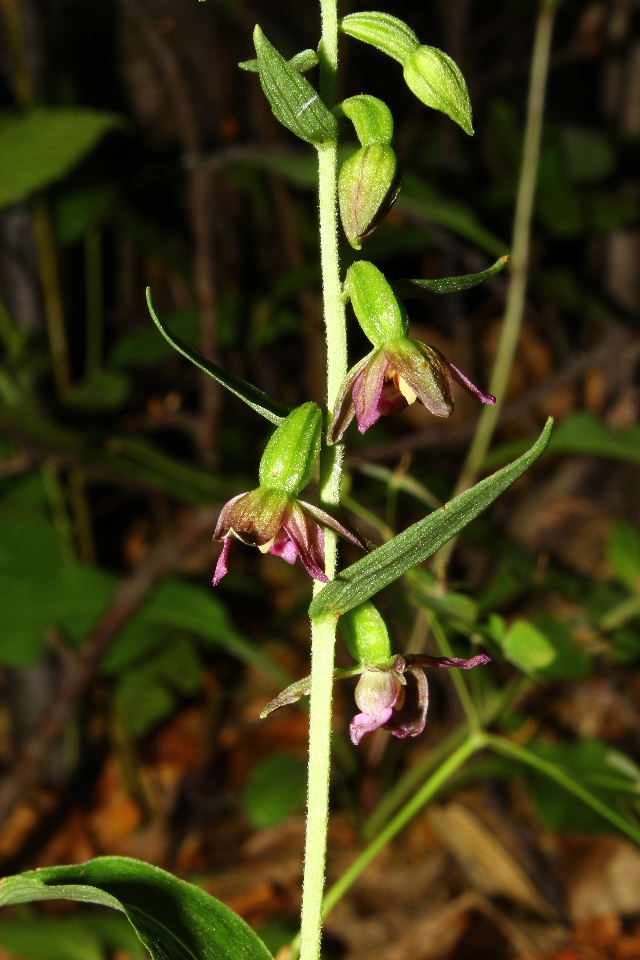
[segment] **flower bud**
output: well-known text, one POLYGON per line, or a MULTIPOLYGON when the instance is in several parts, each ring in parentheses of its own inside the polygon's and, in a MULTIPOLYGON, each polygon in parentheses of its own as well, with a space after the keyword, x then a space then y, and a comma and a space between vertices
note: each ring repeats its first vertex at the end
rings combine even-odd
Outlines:
POLYGON ((310 481, 320 450, 322 418, 320 409, 314 402, 308 402, 294 409, 276 430, 269 441, 260 462, 259 475, 260 485, 272 489, 294 495, 301 491, 310 481))
POLYGON ((399 303, 391 287, 380 270, 368 261, 357 261, 348 269, 345 281, 345 291, 351 301, 357 320, 368 339, 378 348, 393 340, 406 337, 408 326, 408 318, 399 303))
POLYGON ((465 80, 458 66, 449 56, 439 49, 428 46, 421 46, 409 54, 404 63, 404 78, 411 91, 425 104, 444 113, 461 126, 467 134, 473 135, 471 106, 465 80))
POLYGON ((343 615, 340 619, 340 630, 343 641, 350 655, 359 663, 375 666, 381 666, 388 662, 392 655, 391 644, 387 628, 385 622, 375 606, 371 602, 367 601, 343 615))
POLYGON ((396 155, 389 145, 374 143, 358 150, 344 162, 339 173, 338 186, 339 207, 342 224, 349 243, 357 250, 361 249, 361 240, 370 234, 389 210, 398 194, 396 155))

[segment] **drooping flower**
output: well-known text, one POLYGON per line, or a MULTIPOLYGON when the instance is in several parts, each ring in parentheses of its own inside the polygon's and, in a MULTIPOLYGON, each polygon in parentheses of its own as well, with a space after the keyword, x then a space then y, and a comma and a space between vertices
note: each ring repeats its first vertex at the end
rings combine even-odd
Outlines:
POLYGON ((397 412, 418 400, 435 416, 448 417, 454 409, 451 388, 454 381, 485 404, 495 404, 495 397, 482 391, 454 364, 449 361, 435 348, 405 336, 400 336, 392 339, 372 351, 349 371, 340 391, 333 413, 329 434, 331 442, 339 442, 355 414, 359 431, 363 433, 377 422, 381 416, 397 412))
MULTIPOLYGON (((470 658, 446 657, 433 657, 425 655, 396 656, 383 666, 375 667, 361 663, 357 667, 334 670, 334 680, 360 675, 355 692, 355 699, 359 712, 355 714, 350 724, 350 736, 353 743, 358 746, 365 735, 381 728, 386 730, 399 739, 418 736, 425 728, 429 700, 426 668, 453 668, 470 669, 490 662, 491 658, 484 653, 470 658)), ((289 685, 263 709, 260 715, 262 719, 277 709, 297 702, 301 697, 310 693, 312 677, 308 676, 289 685)))
POLYGON ((315 579, 326 582, 324 528, 330 528, 347 540, 363 548, 365 544, 326 512, 298 498, 297 494, 309 483, 319 455, 322 414, 316 403, 308 402, 294 409, 273 433, 261 458, 259 469, 259 486, 255 489, 235 496, 222 507, 212 539, 223 542, 212 581, 215 587, 228 572, 228 557, 233 539, 278 556, 292 565, 299 557, 306 570, 315 579))
POLYGON ((401 739, 418 736, 424 730, 428 708, 428 683, 425 670, 430 667, 469 669, 490 662, 490 657, 483 653, 470 658, 433 657, 422 655, 397 656, 387 669, 365 667, 358 682, 355 693, 355 699, 360 712, 353 717, 350 726, 351 741, 357 746, 365 734, 380 728, 388 730, 396 737, 401 739))
POLYGON ((258 548, 261 552, 275 554, 292 565, 298 557, 307 571, 313 578, 324 582, 328 580, 324 572, 325 560, 324 528, 330 528, 353 544, 364 548, 363 542, 326 512, 283 491, 261 486, 254 490, 238 495, 226 503, 221 510, 213 536, 214 540, 222 541, 223 547, 217 563, 212 582, 215 587, 228 571, 228 557, 233 539, 258 548))

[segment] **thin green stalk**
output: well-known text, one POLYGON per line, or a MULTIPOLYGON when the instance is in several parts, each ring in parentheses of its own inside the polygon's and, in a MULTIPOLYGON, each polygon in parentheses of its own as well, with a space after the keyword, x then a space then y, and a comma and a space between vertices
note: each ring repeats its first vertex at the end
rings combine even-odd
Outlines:
MULTIPOLYGON (((332 695, 336 618, 328 615, 311 621, 311 676, 307 820, 300 939, 300 960, 319 960, 322 926, 322 906, 325 878, 329 807, 332 695)), ((327 355, 327 408, 332 409, 347 368, 346 329, 340 274, 337 216, 337 143, 320 147, 318 154, 320 252, 327 355)), ((335 100, 338 53, 338 25, 337 0, 321 0, 320 95, 330 107, 335 100)), ((334 506, 340 502, 343 456, 342 445, 325 450, 322 463, 321 498, 325 505, 334 506)), ((336 537, 325 532, 326 572, 331 579, 335 576, 337 557, 336 537)))
POLYGON ((559 766, 538 756, 528 749, 502 737, 495 735, 490 735, 485 738, 486 745, 505 756, 520 762, 540 772, 575 796, 636 843, 640 845, 640 829, 624 817, 619 814, 596 796, 575 780, 559 766))
POLYGON ((393 838, 420 812, 446 784, 457 770, 483 747, 483 737, 473 734, 461 744, 435 771, 432 775, 388 824, 371 842, 354 862, 330 889, 325 897, 322 916, 326 917, 361 875, 366 868, 393 838))
MULTIPOLYGON (((555 0, 540 0, 533 47, 526 121, 513 227, 510 280, 503 324, 489 389, 497 397, 495 406, 484 406, 477 427, 457 484, 452 496, 457 495, 473 485, 490 446, 504 401, 504 396, 513 364, 525 307, 532 214, 537 182, 546 90, 556 5, 555 0)), ((456 542, 453 538, 435 555, 433 568, 439 579, 445 580, 447 567, 456 542)))
POLYGON ((598 627, 604 632, 608 632, 617 629, 625 624, 630 620, 640 615, 640 595, 631 595, 613 607, 599 618, 598 623, 598 627))

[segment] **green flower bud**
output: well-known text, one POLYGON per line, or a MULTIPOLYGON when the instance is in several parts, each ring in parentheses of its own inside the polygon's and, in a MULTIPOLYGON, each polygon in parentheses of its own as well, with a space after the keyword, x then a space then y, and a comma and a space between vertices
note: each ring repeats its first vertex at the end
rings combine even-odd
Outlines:
POLYGON ((260 462, 259 474, 260 486, 294 495, 303 489, 310 481, 320 450, 322 415, 319 407, 314 402, 308 402, 294 409, 276 430, 269 441, 260 462))
POLYGON ((365 334, 376 347, 380 347, 392 340, 405 337, 408 329, 408 319, 389 284, 380 270, 368 261, 357 261, 348 269, 345 281, 345 291, 351 301, 356 317, 365 334))
POLYGON ((404 78, 411 91, 425 104, 444 113, 461 126, 467 134, 473 135, 472 115, 467 86, 461 71, 454 61, 441 50, 428 46, 421 46, 409 55, 404 63, 404 78))
POLYGON ((342 639, 350 655, 359 663, 375 667, 386 667, 392 655, 391 643, 385 622, 375 606, 370 601, 366 602, 350 610, 341 617, 339 622, 342 639))
POLYGON ((361 249, 361 240, 373 232, 378 224, 391 207, 398 194, 397 163, 396 156, 391 146, 375 143, 362 147, 342 165, 338 180, 338 191, 340 215, 344 231, 351 246, 357 250, 361 249))

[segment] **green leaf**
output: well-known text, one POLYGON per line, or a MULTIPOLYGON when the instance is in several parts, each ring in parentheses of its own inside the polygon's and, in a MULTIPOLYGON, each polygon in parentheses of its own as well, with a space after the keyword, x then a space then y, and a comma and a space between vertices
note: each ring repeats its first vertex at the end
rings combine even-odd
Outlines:
MULTIPOLYGON (((594 415, 583 411, 579 411, 570 415, 558 424, 550 444, 550 453, 575 453, 614 458, 637 464, 640 463, 640 426, 634 425, 620 429, 611 428, 594 415)), ((492 451, 484 462, 485 468, 494 466, 517 454, 527 444, 526 440, 499 447, 492 451)))
MULTIPOLYGON (((631 759, 620 753, 605 742, 595 739, 585 739, 575 744, 559 744, 538 740, 528 744, 528 750, 543 760, 554 764, 577 783, 589 789, 600 801, 614 811, 620 811, 620 800, 626 796, 640 800, 640 778, 638 769, 631 759)), ((607 831, 606 823, 595 811, 575 802, 574 798, 559 786, 550 782, 543 774, 531 771, 527 777, 539 815, 546 825, 554 831, 570 833, 583 832, 603 833, 607 831)))
POLYGON ((139 960, 144 960, 146 953, 138 941, 125 917, 119 914, 96 911, 85 911, 82 916, 43 917, 33 910, 29 911, 30 916, 26 916, 24 907, 20 918, 0 920, 0 945, 14 957, 29 960, 107 960, 119 951, 126 951, 127 956, 132 956, 139 960))
POLYGON ((345 99, 335 111, 349 118, 353 124, 357 136, 362 146, 377 144, 387 145, 391 143, 393 136, 393 118, 390 110, 382 100, 373 96, 361 94, 345 99))
POLYGON ((337 121, 331 112, 320 99, 318 93, 296 68, 290 65, 265 37, 258 25, 254 31, 254 43, 257 53, 261 85, 276 118, 286 127, 303 140, 316 146, 335 141, 337 137, 337 121))
POLYGON ((236 396, 245 402, 248 406, 274 424, 279 425, 289 412, 284 405, 273 399, 253 385, 227 372, 216 364, 206 359, 196 351, 173 336, 157 315, 152 300, 150 288, 146 292, 148 308, 157 327, 165 338, 175 350, 184 356, 236 396))
POLYGON ((403 64, 412 52, 420 46, 418 38, 408 25, 399 19, 386 13, 375 11, 367 11, 349 14, 340 20, 339 25, 341 32, 372 46, 403 64))
POLYGON ((426 105, 444 113, 457 123, 467 134, 473 135, 471 104, 465 80, 459 68, 452 58, 439 49, 424 45, 413 51, 404 63, 404 79, 414 95, 426 105))
POLYGON ((0 906, 48 900, 71 900, 108 906, 125 914, 140 940, 154 960, 272 960, 271 955, 258 937, 240 917, 223 904, 199 888, 145 862, 123 857, 108 856, 96 858, 84 864, 43 868, 3 879, 0 889, 0 906))
POLYGON ((276 826, 304 807, 307 784, 306 762, 297 756, 282 754, 273 754, 261 763, 254 769, 242 796, 243 809, 252 826, 258 829, 276 826))
POLYGON ((503 652, 507 659, 520 669, 526 672, 532 672, 549 666, 554 661, 556 654, 552 644, 543 633, 532 624, 523 620, 518 620, 512 624, 502 642, 503 652))
POLYGON ((92 411, 107 411, 116 409, 122 406, 128 398, 131 390, 131 383, 128 377, 120 371, 110 370, 99 370, 88 379, 75 383, 64 399, 65 405, 77 409, 92 411))
POLYGON ((339 573, 337 578, 319 591, 309 608, 310 617, 316 617, 325 613, 341 614, 363 602, 396 580, 410 569, 434 554, 441 546, 457 534, 482 512, 502 493, 517 480, 546 449, 553 429, 553 419, 549 418, 539 438, 525 454, 501 470, 483 480, 422 520, 416 523, 362 559, 339 573))
MULTIPOLYGON (((319 59, 317 52, 309 48, 299 52, 292 57, 288 62, 291 67, 295 68, 298 72, 303 73, 318 65, 319 59)), ((259 73, 259 61, 256 59, 241 62, 237 65, 242 69, 251 72, 259 73)))
POLYGON ((640 534, 634 527, 622 522, 617 522, 613 528, 607 546, 608 559, 618 581, 635 593, 640 592, 640 534))
POLYGON ((471 274, 433 279, 413 279, 401 281, 395 285, 396 290, 404 297, 418 296, 422 292, 438 294, 445 294, 464 291, 473 288, 501 272, 509 261, 509 255, 503 255, 490 267, 483 271, 471 274))
POLYGON ((66 175, 98 142, 104 135, 120 123, 119 118, 110 113, 81 109, 35 107, 22 114, 4 113, 0 119, 0 208, 20 201, 66 175))

